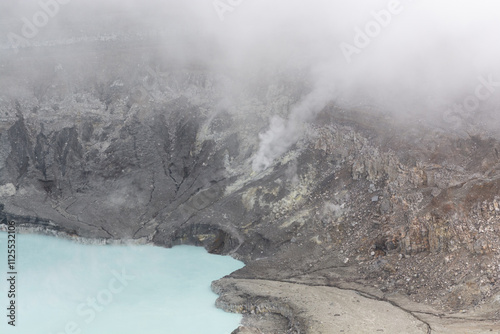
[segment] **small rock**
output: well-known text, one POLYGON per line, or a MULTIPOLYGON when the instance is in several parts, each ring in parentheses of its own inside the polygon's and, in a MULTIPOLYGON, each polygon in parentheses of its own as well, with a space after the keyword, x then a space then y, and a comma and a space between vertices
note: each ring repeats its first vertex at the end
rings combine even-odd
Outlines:
POLYGON ((0 197, 10 197, 15 195, 16 193, 16 187, 11 183, 7 183, 7 184, 0 186, 0 197))
POLYGON ((431 195, 434 197, 436 197, 440 195, 441 191, 441 189, 437 188, 433 188, 431 192, 431 195))

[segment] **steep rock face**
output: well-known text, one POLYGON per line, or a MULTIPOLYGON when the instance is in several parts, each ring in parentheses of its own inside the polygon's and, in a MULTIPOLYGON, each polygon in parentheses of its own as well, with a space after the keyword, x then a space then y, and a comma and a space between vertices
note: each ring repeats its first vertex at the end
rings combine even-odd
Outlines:
POLYGON ((235 78, 219 76, 199 68, 161 68, 162 61, 152 61, 128 76, 127 65, 135 60, 123 59, 122 66, 104 70, 97 65, 95 71, 103 76, 86 76, 77 70, 65 69, 66 54, 55 60, 44 60, 52 69, 43 82, 44 94, 39 95, 37 90, 7 95, 0 102, 0 215, 27 227, 58 231, 70 236, 116 240, 133 240, 167 246, 183 243, 202 245, 214 253, 231 254, 246 261, 247 267, 233 274, 234 278, 293 279, 303 282, 330 285, 345 281, 374 286, 386 293, 400 292, 439 308, 457 310, 478 305, 498 295, 499 209, 498 175, 500 143, 496 139, 478 135, 466 137, 426 125, 412 125, 383 114, 340 108, 333 103, 325 108, 314 121, 302 124, 303 133, 299 140, 267 169, 258 173, 252 171, 252 160, 259 146, 258 134, 265 130, 272 115, 283 115, 308 87, 294 78, 271 78, 258 84, 245 86, 229 99, 225 95, 235 78))

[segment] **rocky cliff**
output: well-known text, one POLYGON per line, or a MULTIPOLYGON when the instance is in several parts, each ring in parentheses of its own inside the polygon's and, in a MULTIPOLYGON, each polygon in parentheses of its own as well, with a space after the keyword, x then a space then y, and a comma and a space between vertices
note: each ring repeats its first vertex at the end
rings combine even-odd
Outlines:
MULTIPOLYGON (((259 75, 242 86, 235 75, 214 73, 198 64, 178 64, 156 55, 150 42, 142 41, 149 56, 127 52, 128 42, 87 42, 75 60, 75 47, 55 46, 47 57, 43 48, 30 48, 8 55, 0 71, 3 95, 0 101, 0 219, 14 219, 23 227, 74 238, 93 238, 103 242, 130 241, 168 247, 179 244, 201 245, 216 254, 229 254, 246 262, 246 267, 230 275, 233 280, 267 280, 314 286, 351 288, 397 304, 423 321, 425 313, 434 320, 459 312, 491 323, 500 317, 495 305, 499 304, 500 200, 500 142, 489 133, 448 131, 439 125, 413 122, 362 107, 344 108, 332 101, 312 121, 300 123, 300 137, 289 150, 261 172, 252 171, 252 162, 259 145, 259 134, 266 130, 272 115, 286 116, 289 108, 308 92, 308 83, 301 80, 300 70, 293 74, 259 75)), ((287 317, 296 330, 311 332, 300 317, 294 319, 293 310, 285 306, 259 309, 287 317)), ((246 306, 237 308, 235 303, 219 302, 224 308, 254 313, 266 296, 255 299, 247 294, 246 306)), ((230 293, 236 283, 230 282, 216 291, 230 293)))

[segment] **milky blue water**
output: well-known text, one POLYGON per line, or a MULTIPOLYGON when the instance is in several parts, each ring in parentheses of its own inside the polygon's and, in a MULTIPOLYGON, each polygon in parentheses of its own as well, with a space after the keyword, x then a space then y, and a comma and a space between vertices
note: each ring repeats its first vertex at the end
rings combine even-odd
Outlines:
POLYGON ((178 246, 171 249, 149 246, 108 246, 82 245, 58 238, 36 235, 17 235, 16 327, 8 326, 9 286, 8 280, 6 233, 0 233, 0 268, 4 268, 0 285, 0 333, 33 334, 228 334, 237 327, 241 319, 239 315, 227 313, 214 307, 216 296, 210 289, 210 283, 242 267, 243 263, 226 256, 210 255, 202 248, 187 246, 178 246))

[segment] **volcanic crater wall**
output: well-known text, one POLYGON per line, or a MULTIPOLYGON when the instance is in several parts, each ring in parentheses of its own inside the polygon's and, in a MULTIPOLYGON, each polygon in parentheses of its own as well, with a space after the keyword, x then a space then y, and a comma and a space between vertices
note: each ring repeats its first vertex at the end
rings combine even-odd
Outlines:
MULTIPOLYGON (((56 57, 37 59, 37 64, 46 68, 46 76, 33 81, 32 91, 10 88, 0 102, 0 214, 2 219, 16 219, 21 226, 100 240, 126 240, 168 246, 185 243, 205 246, 209 251, 220 254, 232 254, 248 264, 233 277, 276 279, 297 278, 329 285, 341 280, 376 286, 387 293, 397 291, 445 309, 461 309, 493 300, 498 294, 499 261, 499 141, 487 135, 437 131, 437 127, 400 120, 389 113, 377 113, 361 108, 346 109, 330 102, 312 121, 300 123, 298 140, 264 171, 252 171, 252 161, 259 147, 259 134, 267 130, 271 116, 278 114, 285 117, 290 107, 308 92, 308 84, 299 80, 301 75, 268 77, 262 81, 241 86, 234 77, 214 73, 195 64, 174 66, 165 59, 151 57, 148 61, 123 55, 110 67, 92 62, 95 71, 86 74, 84 62, 71 66, 63 47, 56 57), (239 84, 238 93, 227 99, 227 89, 239 84)), ((20 68, 32 63, 37 50, 25 50, 16 62, 20 68)), ((122 45, 96 44, 107 57, 116 56, 122 45)), ((3 69, 5 77, 18 87, 23 86, 15 71, 3 69)))

